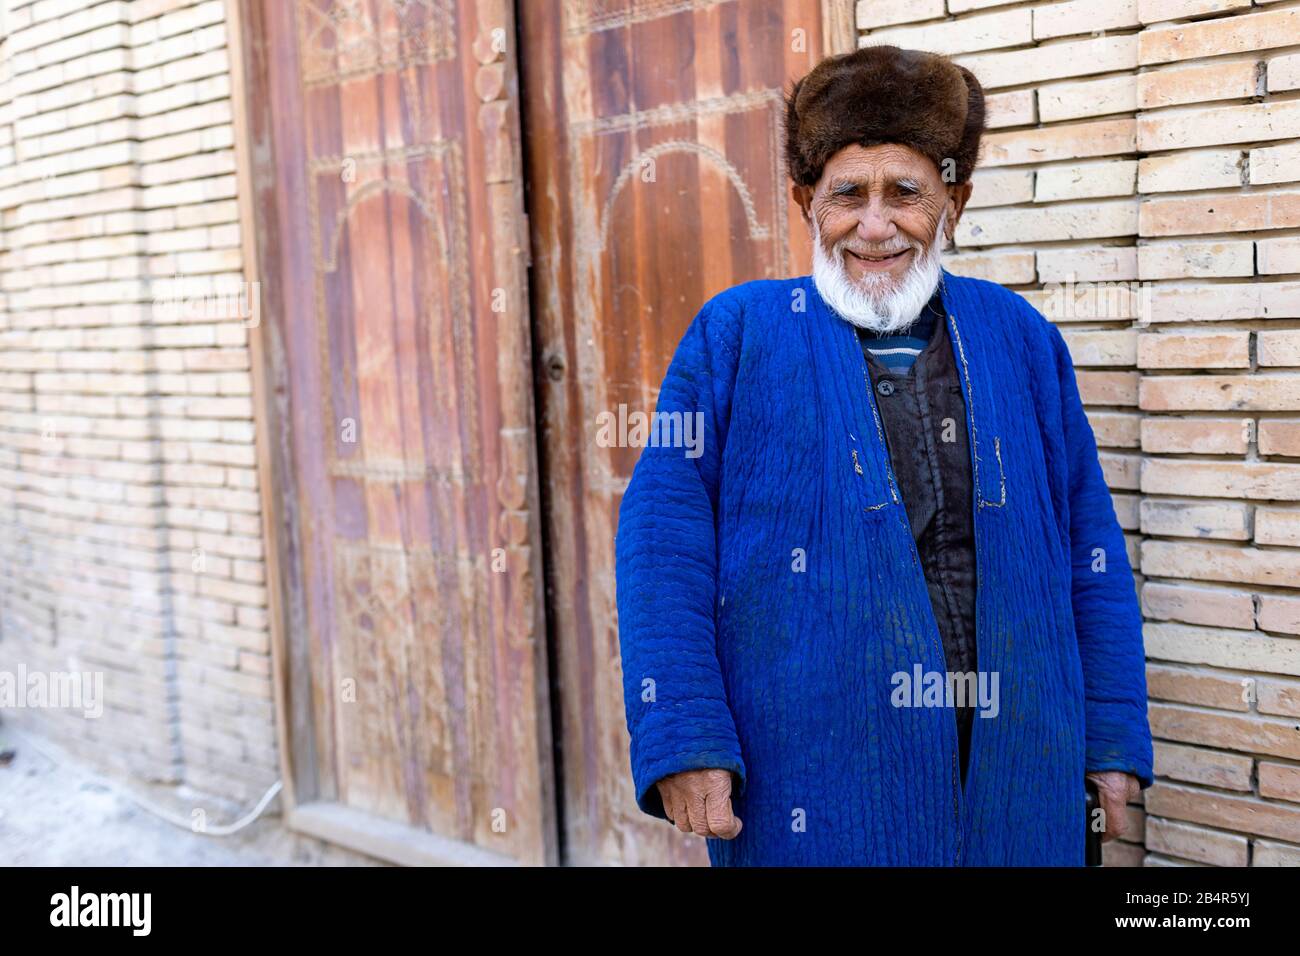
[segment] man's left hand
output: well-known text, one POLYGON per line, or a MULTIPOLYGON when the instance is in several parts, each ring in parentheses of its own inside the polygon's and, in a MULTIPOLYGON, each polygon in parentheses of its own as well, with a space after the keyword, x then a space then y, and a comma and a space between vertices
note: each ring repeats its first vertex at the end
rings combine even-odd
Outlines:
POLYGON ((1108 842, 1124 835, 1128 829, 1126 805, 1140 793, 1140 783, 1134 775, 1120 771, 1087 772, 1085 776, 1096 784, 1105 822, 1105 830, 1102 840, 1108 842))

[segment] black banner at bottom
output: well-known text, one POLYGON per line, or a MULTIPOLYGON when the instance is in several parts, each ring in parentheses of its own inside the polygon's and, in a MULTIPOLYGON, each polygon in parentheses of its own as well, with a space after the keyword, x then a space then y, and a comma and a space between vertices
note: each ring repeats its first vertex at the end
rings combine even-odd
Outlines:
POLYGON ((183 941, 211 945, 279 942, 372 945, 414 934, 426 945, 489 945, 517 932, 543 945, 574 945, 574 928, 596 946, 613 939, 588 934, 605 923, 621 932, 644 933, 647 945, 670 942, 680 930, 709 927, 731 939, 748 928, 765 935, 778 923, 783 933, 849 929, 860 940, 879 930, 919 934, 917 942, 997 928, 999 933, 1031 932, 1062 943, 1085 936, 1173 931, 1224 938, 1262 928, 1294 932, 1297 900, 1297 875, 1289 870, 1168 867, 1163 868, 1035 869, 535 869, 401 870, 394 868, 0 869, 0 906, 9 943, 30 934, 77 935, 79 942, 183 941))

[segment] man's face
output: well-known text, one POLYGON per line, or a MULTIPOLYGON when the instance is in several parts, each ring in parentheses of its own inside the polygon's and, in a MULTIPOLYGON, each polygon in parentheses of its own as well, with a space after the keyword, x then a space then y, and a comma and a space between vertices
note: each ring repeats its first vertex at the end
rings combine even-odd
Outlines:
POLYGON ((943 181, 938 168, 928 157, 908 147, 891 143, 867 147, 854 144, 844 147, 828 161, 815 187, 795 187, 795 196, 811 225, 814 219, 825 254, 841 256, 848 278, 879 291, 898 287, 907 273, 934 241, 945 210, 947 229, 955 226, 971 190, 970 185, 950 186, 943 181))

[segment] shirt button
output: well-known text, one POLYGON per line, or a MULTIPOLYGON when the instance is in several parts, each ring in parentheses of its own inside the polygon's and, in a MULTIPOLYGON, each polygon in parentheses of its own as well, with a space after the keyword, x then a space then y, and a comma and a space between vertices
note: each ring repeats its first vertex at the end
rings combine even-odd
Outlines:
POLYGON ((883 396, 888 396, 893 394, 895 390, 894 384, 888 380, 882 380, 877 383, 876 389, 878 393, 883 396))

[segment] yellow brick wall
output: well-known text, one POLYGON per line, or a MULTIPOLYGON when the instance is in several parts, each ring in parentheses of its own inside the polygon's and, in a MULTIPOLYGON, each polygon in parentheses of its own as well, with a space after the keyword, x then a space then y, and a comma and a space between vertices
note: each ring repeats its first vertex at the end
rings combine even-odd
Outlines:
POLYGON ((1056 3, 985 0, 863 0, 855 5, 860 44, 887 43, 948 53, 975 72, 989 93, 990 130, 970 209, 960 226, 950 268, 1019 289, 1061 327, 1071 350, 1139 580, 1144 615, 1157 776, 1133 843, 1106 848, 1110 865, 1300 865, 1300 357, 1300 4, 1291 0, 1065 0, 1056 3))
POLYGON ((278 777, 248 353, 249 325, 258 318, 242 276, 223 0, 0 0, 0 452, 0 670, 103 673, 103 716, 89 720, 68 709, 21 709, 4 713, 113 770, 246 802, 278 777))

